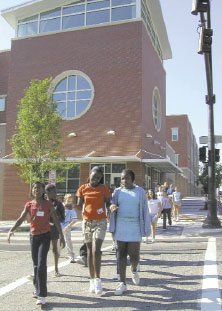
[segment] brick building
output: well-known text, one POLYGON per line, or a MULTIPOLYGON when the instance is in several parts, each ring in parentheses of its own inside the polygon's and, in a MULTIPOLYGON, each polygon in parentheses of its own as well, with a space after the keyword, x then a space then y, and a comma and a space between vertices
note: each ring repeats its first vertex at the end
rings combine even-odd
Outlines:
POLYGON ((17 111, 17 104, 32 79, 43 79, 50 76, 53 80, 53 97, 57 104, 57 108, 63 119, 62 130, 63 143, 62 151, 72 162, 77 164, 76 169, 65 172, 65 182, 57 184, 58 192, 74 192, 80 184, 86 181, 90 168, 97 163, 104 167, 105 183, 118 185, 122 168, 130 168, 135 171, 137 183, 145 188, 153 187, 157 184, 164 181, 168 172, 179 176, 182 172, 177 165, 175 157, 167 155, 168 147, 166 133, 166 75, 162 61, 171 58, 171 51, 159 1, 145 0, 34 0, 2 11, 2 16, 15 29, 16 35, 11 44, 11 50, 0 52, 0 97, 3 107, 0 112, 1 146, 2 153, 0 167, 1 180, 0 187, 0 194, 3 199, 0 204, 0 219, 15 219, 28 196, 29 186, 24 184, 18 176, 8 139, 14 134, 17 111))

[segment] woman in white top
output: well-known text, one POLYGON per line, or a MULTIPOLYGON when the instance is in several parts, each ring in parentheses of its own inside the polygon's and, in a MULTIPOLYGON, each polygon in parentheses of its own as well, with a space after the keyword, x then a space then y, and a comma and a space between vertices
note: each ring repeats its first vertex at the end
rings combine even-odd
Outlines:
POLYGON ((162 209, 161 203, 159 199, 157 199, 154 190, 150 189, 149 189, 147 194, 148 200, 148 208, 151 218, 152 237, 151 240, 152 244, 155 241, 156 229, 158 218, 160 217, 162 209))
POLYGON ((173 207, 174 219, 175 221, 179 221, 179 216, 180 208, 182 204, 182 198, 181 193, 182 192, 178 191, 178 187, 175 187, 175 190, 172 195, 173 207))

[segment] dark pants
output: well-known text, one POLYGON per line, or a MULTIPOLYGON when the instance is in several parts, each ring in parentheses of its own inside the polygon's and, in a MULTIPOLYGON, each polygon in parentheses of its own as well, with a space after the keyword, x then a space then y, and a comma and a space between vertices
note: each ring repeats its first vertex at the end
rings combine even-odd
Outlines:
POLYGON ((31 235, 30 237, 31 247, 31 251, 34 269, 34 274, 33 283, 35 287, 37 296, 42 297, 46 297, 47 295, 47 255, 49 250, 50 244, 50 232, 38 235, 31 235))
POLYGON ((166 229, 166 218, 168 218, 168 224, 171 225, 172 225, 171 214, 171 208, 167 209, 163 209, 163 229, 166 229))

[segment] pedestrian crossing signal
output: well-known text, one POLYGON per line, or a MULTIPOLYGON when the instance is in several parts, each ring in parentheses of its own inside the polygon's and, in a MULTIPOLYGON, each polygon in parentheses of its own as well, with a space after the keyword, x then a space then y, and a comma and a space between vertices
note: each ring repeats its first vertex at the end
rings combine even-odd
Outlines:
POLYGON ((220 149, 215 149, 215 162, 220 162, 220 149))
POLYGON ((206 146, 202 146, 204 147, 200 147, 199 150, 199 161, 204 163, 205 161, 206 163, 206 146))

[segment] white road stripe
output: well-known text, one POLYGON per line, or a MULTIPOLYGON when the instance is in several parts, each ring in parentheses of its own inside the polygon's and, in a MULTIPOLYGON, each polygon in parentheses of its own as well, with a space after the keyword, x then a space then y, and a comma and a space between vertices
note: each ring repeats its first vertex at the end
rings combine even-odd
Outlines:
POLYGON ((216 259, 216 238, 212 237, 208 239, 207 251, 206 249, 204 268, 203 275, 202 292, 201 307, 201 311, 221 311, 221 301, 219 287, 217 268, 216 259))

